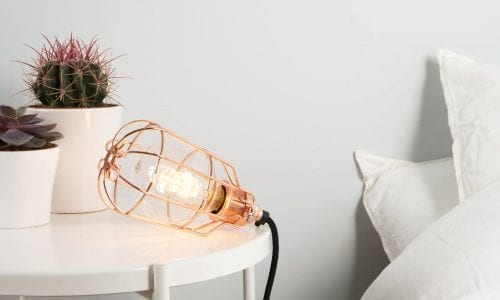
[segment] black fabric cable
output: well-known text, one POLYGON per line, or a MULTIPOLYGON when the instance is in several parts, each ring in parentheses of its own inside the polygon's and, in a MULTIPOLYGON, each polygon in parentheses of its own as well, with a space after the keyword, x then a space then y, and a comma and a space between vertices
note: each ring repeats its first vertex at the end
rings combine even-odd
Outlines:
POLYGON ((270 228, 272 237, 272 245, 273 247, 271 264, 269 273, 267 281, 264 295, 263 300, 269 300, 273 285, 277 268, 278 261, 279 255, 279 242, 278 231, 277 227, 275 223, 270 216, 268 212, 264 210, 261 219, 255 222, 255 224, 257 227, 261 225, 268 224, 270 228))

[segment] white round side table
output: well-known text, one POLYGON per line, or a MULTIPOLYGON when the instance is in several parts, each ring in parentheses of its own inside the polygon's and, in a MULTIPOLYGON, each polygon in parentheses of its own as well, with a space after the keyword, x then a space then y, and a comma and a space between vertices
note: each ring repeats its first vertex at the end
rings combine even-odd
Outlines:
POLYGON ((20 299, 24 299, 28 296, 71 296, 150 291, 154 300, 170 300, 170 287, 203 281, 244 270, 244 300, 255 300, 255 281, 254 266, 272 252, 271 234, 267 226, 248 226, 240 228, 224 227, 206 237, 202 237, 156 225, 138 222, 110 211, 101 212, 82 214, 53 214, 50 224, 38 227, 22 229, 0 229, 0 295, 20 295, 20 299))

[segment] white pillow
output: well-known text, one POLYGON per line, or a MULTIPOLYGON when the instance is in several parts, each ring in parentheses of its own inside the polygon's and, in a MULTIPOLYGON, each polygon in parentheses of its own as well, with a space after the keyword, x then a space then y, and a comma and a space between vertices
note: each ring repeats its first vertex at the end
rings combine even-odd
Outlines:
POLYGON ((417 163, 383 158, 359 150, 354 153, 363 176, 364 184, 363 202, 366 210, 375 228, 379 234, 385 251, 390 260, 396 258, 414 238, 436 220, 458 204, 457 188, 452 160, 451 158, 421 163, 417 163))
POLYGON ((444 216, 435 222, 424 232, 412 241, 401 255, 391 262, 375 280, 363 295, 362 300, 436 299, 475 300, 500 299, 500 202, 498 198, 500 191, 500 181, 474 194, 470 200, 461 203, 444 216))
POLYGON ((473 60, 446 50, 441 50, 439 54, 440 73, 448 111, 449 126, 453 140, 453 154, 460 199, 462 201, 495 181, 500 181, 500 66, 491 65, 479 63, 473 60))

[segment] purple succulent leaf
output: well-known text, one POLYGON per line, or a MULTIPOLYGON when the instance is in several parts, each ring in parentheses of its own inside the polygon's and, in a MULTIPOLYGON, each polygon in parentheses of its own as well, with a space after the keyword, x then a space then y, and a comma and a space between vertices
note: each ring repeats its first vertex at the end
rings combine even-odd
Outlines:
POLYGON ((19 146, 23 145, 24 144, 34 137, 33 136, 25 132, 15 129, 10 129, 5 132, 1 134, 0 135, 0 140, 10 145, 19 146))
POLYGON ((44 121, 44 119, 36 117, 35 118, 27 122, 24 122, 23 125, 31 125, 38 124, 44 121))
POLYGON ((17 114, 16 110, 10 106, 0 105, 0 115, 9 117, 16 118, 17 114))
POLYGON ((35 125, 26 125, 22 124, 17 127, 18 129, 28 133, 37 134, 42 134, 50 131, 56 127, 56 124, 35 125))
POLYGON ((18 122, 22 124, 25 124, 36 118, 37 114, 25 114, 27 115, 23 115, 17 118, 18 122))
POLYGON ((27 107, 25 106, 21 106, 23 107, 19 107, 16 111, 16 115, 18 118, 25 115, 27 107))
POLYGON ((40 148, 46 145, 47 143, 47 141, 41 138, 34 137, 27 142, 28 143, 23 144, 23 147, 32 148, 40 148))
POLYGON ((60 139, 64 137, 63 136, 61 133, 57 132, 49 132, 47 133, 39 134, 35 134, 35 137, 44 139, 45 140, 48 142, 52 142, 60 139))
POLYGON ((0 125, 2 125, 9 128, 16 127, 20 124, 19 123, 14 117, 5 116, 0 114, 0 125))

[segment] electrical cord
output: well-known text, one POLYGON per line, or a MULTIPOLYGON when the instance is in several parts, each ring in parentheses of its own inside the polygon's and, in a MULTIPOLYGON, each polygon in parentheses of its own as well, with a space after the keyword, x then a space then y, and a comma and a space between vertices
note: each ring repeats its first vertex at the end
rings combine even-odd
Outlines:
POLYGON ((272 289, 277 268, 279 253, 279 242, 278 231, 277 227, 275 223, 267 211, 263 211, 262 218, 254 223, 258 227, 261 225, 268 224, 270 228, 272 237, 272 243, 273 247, 271 264, 266 286, 263 300, 269 300, 272 289))

